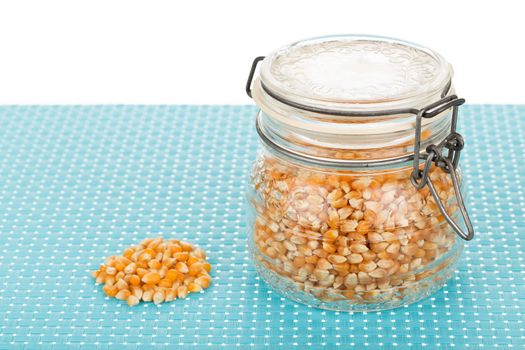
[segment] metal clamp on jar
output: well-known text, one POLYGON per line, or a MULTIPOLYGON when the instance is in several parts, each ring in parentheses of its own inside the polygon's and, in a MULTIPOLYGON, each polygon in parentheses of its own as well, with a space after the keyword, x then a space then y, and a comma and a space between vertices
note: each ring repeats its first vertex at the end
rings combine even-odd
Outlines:
POLYGON ((246 90, 260 108, 255 125, 263 144, 254 165, 248 190, 250 239, 250 251, 259 274, 275 289, 294 300, 318 307, 338 310, 363 311, 393 308, 420 300, 439 289, 452 275, 463 246, 462 241, 473 239, 474 231, 466 210, 461 192, 461 172, 458 166, 464 140, 456 130, 458 108, 465 101, 455 95, 452 83, 452 68, 439 54, 427 48, 395 39, 366 36, 333 36, 300 41, 277 50, 265 57, 257 57, 251 67, 246 90), (261 75, 253 80, 259 62, 261 75))

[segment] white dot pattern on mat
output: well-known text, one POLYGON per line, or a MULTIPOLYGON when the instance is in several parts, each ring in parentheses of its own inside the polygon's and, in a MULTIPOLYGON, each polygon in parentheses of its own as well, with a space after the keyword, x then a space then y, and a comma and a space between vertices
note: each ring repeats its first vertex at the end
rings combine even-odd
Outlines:
POLYGON ((523 348, 525 344, 525 265, 522 239, 525 235, 525 162, 525 106, 470 106, 462 108, 459 127, 467 142, 462 161, 470 213, 478 234, 467 246, 455 277, 437 294, 410 306, 382 312, 346 314, 315 309, 293 303, 270 290, 257 276, 246 254, 246 226, 244 222, 244 184, 258 144, 254 124, 255 106, 22 106, 0 107, 0 349, 175 349, 300 349, 304 347, 338 349, 423 349, 474 349, 523 348), (146 303, 130 309, 125 303, 106 297, 87 272, 96 269, 106 256, 118 253, 146 237, 155 235, 192 241, 206 250, 213 267, 213 285, 203 293, 191 294, 187 300, 155 305, 146 303))

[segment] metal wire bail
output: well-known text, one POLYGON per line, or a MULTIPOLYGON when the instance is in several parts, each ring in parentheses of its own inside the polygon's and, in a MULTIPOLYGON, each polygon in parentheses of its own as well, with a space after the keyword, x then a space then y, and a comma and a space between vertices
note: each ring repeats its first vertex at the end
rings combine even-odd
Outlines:
POLYGON ((264 56, 260 56, 256 57, 252 63, 252 65, 249 74, 246 86, 246 92, 249 97, 252 98, 252 94, 251 89, 252 82, 258 63, 264 59, 266 57, 264 56))
POLYGON ((411 176, 411 182, 417 189, 421 189, 427 184, 442 215, 455 232, 463 239, 469 241, 474 237, 474 229, 464 203, 459 184, 459 179, 456 169, 459 162, 460 153, 464 146, 464 141, 462 136, 456 132, 458 109, 465 101, 452 94, 420 110, 416 117, 414 155, 413 170, 411 176), (421 127, 423 118, 431 118, 450 108, 452 108, 451 132, 442 142, 437 145, 429 145, 426 149, 426 160, 422 170, 419 169, 420 159, 421 137, 421 127), (466 234, 462 229, 447 212, 445 207, 429 175, 430 169, 432 163, 450 175, 454 188, 456 200, 461 214, 467 228, 466 234), (444 148, 448 150, 448 154, 445 156, 441 153, 444 148))

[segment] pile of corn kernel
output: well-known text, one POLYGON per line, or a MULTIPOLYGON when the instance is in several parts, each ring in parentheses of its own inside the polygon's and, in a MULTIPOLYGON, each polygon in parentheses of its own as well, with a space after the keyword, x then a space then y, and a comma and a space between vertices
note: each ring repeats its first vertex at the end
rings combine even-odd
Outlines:
POLYGON ((146 239, 136 246, 127 248, 121 256, 111 256, 106 259, 106 263, 101 265, 98 271, 92 271, 92 276, 96 279, 96 283, 104 284, 103 290, 107 296, 126 301, 129 306, 135 306, 141 301, 149 302, 153 301, 156 304, 172 301, 178 298, 185 298, 190 292, 198 292, 209 287, 212 280, 210 276, 211 266, 206 260, 205 252, 201 248, 196 249, 189 243, 173 239, 165 240, 161 237, 157 238, 146 239))

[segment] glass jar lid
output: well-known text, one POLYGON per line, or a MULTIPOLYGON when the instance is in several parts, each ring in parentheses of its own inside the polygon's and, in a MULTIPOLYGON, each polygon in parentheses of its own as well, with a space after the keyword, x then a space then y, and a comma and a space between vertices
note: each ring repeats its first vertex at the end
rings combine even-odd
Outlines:
POLYGON ((297 42, 274 51, 263 60, 260 70, 260 84, 267 93, 278 100, 291 102, 299 106, 331 111, 382 110, 396 108, 418 108, 440 99, 452 77, 452 68, 439 54, 427 48, 401 40, 383 37, 351 35, 343 35, 317 38, 297 42))

